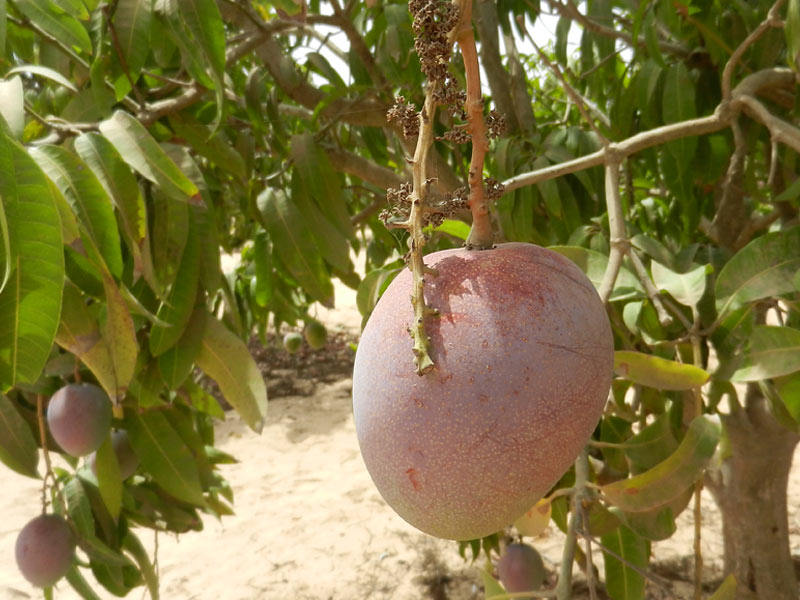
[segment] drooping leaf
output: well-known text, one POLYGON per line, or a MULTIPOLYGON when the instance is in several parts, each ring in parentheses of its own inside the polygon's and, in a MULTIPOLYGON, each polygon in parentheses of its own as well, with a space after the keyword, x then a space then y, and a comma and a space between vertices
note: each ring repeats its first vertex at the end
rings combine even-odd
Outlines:
POLYGON ((699 476, 714 452, 720 437, 720 426, 706 416, 699 416, 693 420, 676 451, 668 458, 654 467, 636 476, 611 483, 601 487, 602 494, 609 502, 627 512, 633 513, 650 511, 665 506, 682 494, 699 476))
POLYGON ((102 335, 109 349, 109 353, 113 367, 116 386, 115 394, 111 396, 112 400, 120 400, 124 397, 135 370, 137 357, 139 350, 135 326, 126 302, 116 283, 108 273, 104 273, 103 277, 106 305, 105 319, 102 323, 102 335))
POLYGON ((195 308, 185 328, 182 336, 178 342, 158 357, 158 365, 163 378, 170 389, 176 389, 184 382, 191 372, 200 350, 205 331, 205 324, 208 316, 204 306, 200 305, 195 308))
MULTIPOLYGON (((599 288, 602 282, 608 262, 608 256, 596 251, 581 247, 573 246, 550 246, 549 249, 559 253, 568 258, 584 271, 595 287, 599 288)), ((623 266, 620 270, 610 300, 617 300, 626 299, 643 295, 642 287, 637 278, 623 266)))
POLYGON ((197 188, 175 164, 140 122, 133 116, 123 111, 116 111, 111 118, 101 122, 99 128, 102 134, 112 143, 123 159, 135 170, 147 179, 161 187, 164 192, 178 200, 196 202, 195 196, 199 193, 197 188))
POLYGON ((64 282, 64 260, 59 213, 50 193, 46 177, 24 149, 0 130, 0 195, 8 228, 10 255, 13 259, 8 280, 0 295, 0 392, 18 382, 33 382, 37 380, 50 352, 57 329, 61 307, 61 295, 64 282))
POLYGON ((601 537, 602 545, 615 553, 604 552, 606 590, 611 600, 643 600, 645 596, 646 581, 641 572, 646 570, 649 562, 650 546, 649 542, 625 526, 620 526, 614 531, 601 537))
POLYGON ((671 416, 669 412, 665 412, 657 417, 654 421, 626 441, 624 451, 631 462, 634 474, 644 471, 667 459, 677 448, 679 444, 673 433, 671 423, 671 416))
POLYGON ((194 151, 211 161, 223 169, 227 170, 241 181, 245 181, 247 177, 247 168, 241 154, 237 152, 230 140, 221 132, 216 132, 209 126, 203 124, 185 114, 179 113, 170 116, 169 122, 175 131, 176 135, 186 140, 194 151))
POLYGON ((152 259, 156 278, 161 286, 167 291, 171 288, 177 275, 188 239, 190 226, 190 214, 189 205, 164 194, 155 192, 152 211, 152 225, 150 238, 152 259))
POLYGON ((145 204, 136 179, 130 169, 110 142, 105 137, 93 132, 78 136, 75 140, 75 149, 96 176, 113 202, 120 216, 120 221, 134 259, 136 270, 142 273, 147 281, 153 286, 152 275, 153 267, 149 257, 149 252, 143 252, 143 248, 147 241, 147 218, 145 204))
POLYGON ((57 71, 40 65, 21 65, 9 70, 5 77, 7 77, 13 74, 22 73, 28 73, 40 76, 50 80, 66 88, 74 93, 79 92, 73 83, 57 71))
POLYGON ((304 289, 316 300, 328 307, 333 307, 334 289, 320 253, 299 210, 282 190, 267 188, 258 197, 258 207, 275 248, 283 263, 304 289))
POLYGON ((112 518, 117 519, 120 513, 122 502, 123 485, 118 462, 112 443, 110 432, 97 451, 95 457, 95 467, 98 484, 99 492, 104 504, 112 518))
POLYGON ((710 265, 704 265, 696 268, 686 273, 677 273, 653 260, 651 268, 654 282, 659 289, 666 291, 682 304, 689 306, 695 306, 700 300, 705 292, 707 275, 711 269, 710 265))
POLYGON ((47 145, 31 149, 31 155, 68 200, 77 217, 80 230, 87 235, 101 255, 95 257, 89 256, 96 262, 103 262, 114 276, 120 277, 122 272, 122 262, 120 240, 116 219, 108 196, 100 183, 91 170, 77 157, 62 147, 47 145))
POLYGON ((150 51, 150 37, 153 14, 153 0, 118 0, 114 14, 113 21, 122 54, 125 58, 125 62, 132 79, 136 80, 143 66, 150 51))
POLYGON ((5 81, 0 81, 0 116, 4 119, 10 130, 11 135, 18 140, 22 138, 25 122, 23 88, 21 77, 17 76, 8 79, 8 73, 5 81))
POLYGON ((18 10, 34 23, 61 43, 87 55, 92 55, 92 45, 87 31, 81 23, 73 16, 67 13, 51 0, 16 0, 15 5, 18 10))
POLYGON ((73 564, 65 576, 65 578, 70 585, 79 595, 83 600, 102 600, 94 591, 84 577, 78 568, 73 564))
POLYGON ((796 70, 800 69, 800 1, 796 0, 789 0, 786 12, 786 24, 784 29, 787 45, 787 58, 790 66, 796 70))
POLYGON ((217 382, 225 398, 237 411, 248 426, 256 432, 261 432, 267 409, 267 393, 265 383, 257 365, 243 342, 216 319, 206 319, 206 326, 200 351, 197 357, 197 365, 209 376, 217 382))
POLYGON ((776 296, 795 291, 792 278, 800 267, 800 225, 788 230, 768 233, 752 241, 734 255, 720 271, 715 288, 717 308, 720 315, 753 301, 772 296, 776 296))
POLYGON ((255 276, 255 282, 254 297, 259 306, 266 307, 271 299, 273 291, 273 277, 271 255, 271 245, 265 231, 259 231, 255 236, 253 252, 254 254, 255 276))
POLYGON ((149 411, 141 413, 132 412, 126 414, 125 422, 131 444, 144 469, 165 491, 179 499, 197 506, 205 506, 197 466, 191 453, 164 415, 157 411, 149 411))
POLYGON ((658 389, 667 390, 689 390, 703 385, 710 379, 710 374, 699 367, 665 359, 657 356, 633 351, 615 351, 614 372, 619 376, 639 384, 658 389))
POLYGON ((167 325, 154 325, 151 330, 149 341, 150 352, 154 356, 158 356, 175 344, 182 336, 193 311, 197 294, 200 267, 199 240, 190 223, 190 227, 181 261, 169 297, 161 304, 156 317, 167 325))
POLYGON ((61 347, 78 357, 92 372, 111 399, 116 396, 117 390, 116 378, 109 348, 101 334, 96 318, 90 312, 79 290, 72 284, 68 282, 63 288, 63 307, 58 331, 55 340, 61 347))
POLYGON ((70 520, 75 526, 81 537, 95 537, 95 523, 89 500, 80 478, 76 476, 71 476, 62 489, 62 492, 67 505, 66 507, 69 514, 70 520))
POLYGON ((159 600, 159 578, 153 563, 148 555, 147 551, 138 538, 130 528, 125 533, 122 539, 122 547, 133 559, 136 563, 143 577, 149 593, 151 600, 159 600))
POLYGON ((37 444, 30 427, 17 410, 13 402, 0 392, 0 460, 8 467, 16 472, 29 477, 39 478, 38 467, 39 454, 37 444))
POLYGON ((753 331, 744 354, 744 358, 742 363, 732 376, 730 380, 739 382, 754 381, 787 375, 800 370, 800 330, 789 327, 759 325, 754 327, 753 331))

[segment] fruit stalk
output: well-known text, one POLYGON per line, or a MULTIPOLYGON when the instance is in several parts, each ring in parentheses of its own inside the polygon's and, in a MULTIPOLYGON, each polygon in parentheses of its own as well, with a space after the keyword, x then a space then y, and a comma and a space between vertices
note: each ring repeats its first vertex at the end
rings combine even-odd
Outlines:
POLYGON ((489 147, 486 125, 484 119, 478 58, 471 18, 472 3, 467 1, 460 4, 462 12, 457 31, 456 40, 460 48, 465 69, 466 81, 466 91, 465 110, 468 122, 467 130, 470 135, 472 143, 472 152, 468 177, 469 189, 468 200, 473 219, 472 226, 466 244, 467 249, 479 250, 492 248, 494 239, 492 230, 488 203, 483 186, 483 170, 485 157, 489 147))

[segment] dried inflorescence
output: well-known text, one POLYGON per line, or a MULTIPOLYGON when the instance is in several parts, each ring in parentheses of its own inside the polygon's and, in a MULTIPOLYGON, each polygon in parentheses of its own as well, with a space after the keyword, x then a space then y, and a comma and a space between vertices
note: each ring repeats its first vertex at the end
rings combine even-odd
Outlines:
POLYGON ((459 16, 458 8, 450 2, 445 0, 411 0, 408 5, 413 19, 412 26, 415 36, 415 49, 420 60, 421 69, 430 82, 444 82, 447 76, 451 50, 451 44, 448 38, 449 32, 458 24, 459 16))
MULTIPOLYGON (((458 211, 465 210, 469 208, 468 197, 468 188, 460 187, 452 192, 448 197, 443 198, 430 194, 422 211, 423 225, 439 226, 444 219, 454 217, 458 211)), ((405 182, 398 188, 390 188, 387 192, 387 200, 389 207, 380 212, 380 219, 390 228, 408 228, 408 222, 412 201, 412 182, 405 182)), ((427 187, 432 184, 434 180, 430 179, 425 182, 427 187)))
POLYGON ((504 185, 500 181, 493 177, 484 178, 486 198, 490 201, 496 201, 502 196, 505 190, 504 185))
POLYGON ((506 123, 505 116, 493 109, 492 109, 486 119, 487 135, 490 139, 499 137, 506 131, 506 123))
POLYGON ((419 129, 419 116, 413 104, 407 102, 403 96, 397 96, 395 103, 387 112, 387 119, 390 121, 396 121, 400 123, 403 129, 403 134, 406 139, 413 139, 418 135, 419 129))

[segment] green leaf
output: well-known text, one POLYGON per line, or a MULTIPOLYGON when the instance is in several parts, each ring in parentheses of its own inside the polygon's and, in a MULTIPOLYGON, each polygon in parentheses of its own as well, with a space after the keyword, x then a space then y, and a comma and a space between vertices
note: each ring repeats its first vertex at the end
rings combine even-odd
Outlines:
POLYGON ((99 134, 93 132, 78 136, 74 142, 76 151, 94 173, 111 199, 118 212, 124 233, 134 258, 135 270, 143 274, 152 287, 152 266, 149 253, 141 251, 147 242, 147 217, 145 204, 135 177, 128 166, 110 142, 99 134))
POLYGON ((79 290, 72 284, 68 282, 63 288, 63 306, 59 328, 55 340, 61 347, 78 357, 89 368, 105 391, 111 398, 115 397, 117 390, 116 378, 109 348, 101 334, 96 318, 89 310, 79 290))
POLYGON ((703 385, 710 379, 710 374, 704 370, 693 365, 680 363, 649 354, 632 351, 615 351, 614 369, 616 374, 621 377, 639 384, 658 389, 667 390, 689 390, 703 385))
POLYGON ((165 352, 158 357, 158 365, 163 378, 170 389, 177 389, 184 382, 191 372, 200 350, 205 330, 205 325, 208 315, 203 304, 195 308, 180 340, 165 352))
POLYGON ((0 0, 0 56, 6 57, 6 15, 7 11, 6 6, 6 0, 0 0))
POLYGON ((700 300, 705 292, 707 276, 712 269, 710 265, 704 265, 696 268, 686 273, 677 273, 655 261, 652 261, 651 268, 654 282, 659 289, 667 292, 680 303, 689 306, 695 306, 700 300))
POLYGON ((122 504, 123 485, 117 458, 113 448, 110 431, 97 451, 95 457, 95 466, 98 485, 100 495, 110 515, 116 520, 119 516, 122 504))
POLYGON ((65 577, 68 582, 71 586, 79 595, 83 600, 102 600, 94 591, 78 569, 74 564, 70 568, 65 577))
POLYGON ((16 263, 15 258, 11 253, 11 239, 4 207, 0 201, 0 292, 1 294, 6 285, 11 274, 12 266, 16 263))
POLYGON ((734 575, 730 573, 709 599, 710 600, 734 600, 736 597, 737 583, 734 575))
POLYGON ((258 367, 244 343, 221 323, 214 318, 206 319, 206 327, 196 364, 209 376, 216 381, 225 398, 237 411, 248 426, 256 432, 261 432, 267 409, 267 393, 263 378, 258 367))
POLYGON ((0 295, 0 392, 18 382, 33 382, 37 380, 49 355, 58 326, 64 277, 64 260, 59 213, 51 195, 46 177, 24 149, 0 130, 0 191, 9 234, 9 252, 13 260, 10 276, 0 295))
POLYGON ((789 376, 783 377, 776 379, 775 384, 777 391, 781 398, 787 410, 796 423, 800 424, 800 371, 789 376))
POLYGON ((253 249, 255 272, 254 296, 258 305, 262 307, 266 307, 272 298, 273 290, 273 278, 271 254, 271 244, 265 231, 259 231, 255 236, 253 249))
POLYGON ((30 154, 63 194, 76 214, 81 231, 86 233, 99 252, 99 256, 89 256, 102 268, 101 264, 105 264, 114 276, 120 277, 122 273, 122 260, 119 234, 113 208, 103 187, 90 169, 78 158, 63 147, 46 145, 31 149, 30 154))
POLYGON ((715 450, 720 437, 720 426, 705 416, 699 416, 693 420, 678 448, 670 457, 647 471, 633 477, 608 484, 601 487, 602 493, 607 500, 624 511, 634 513, 651 511, 665 506, 682 494, 699 477, 715 450))
POLYGON ((32 431, 25 419, 20 415, 15 406, 5 395, 0 394, 0 460, 13 471, 29 477, 36 478, 40 477, 37 469, 39 457, 38 447, 32 431))
MULTIPOLYGON (((599 288, 603 279, 608 262, 608 256, 596 251, 576 246, 551 246, 547 248, 568 258, 584 271, 595 287, 599 288)), ((637 297, 644 294, 638 279, 623 266, 620 270, 614 289, 611 295, 611 300, 619 300, 637 297)))
POLYGON ((114 372, 116 391, 110 398, 120 401, 124 398, 128 386, 134 374, 139 350, 135 326, 124 297, 113 279, 108 273, 103 273, 103 280, 106 303, 106 317, 102 325, 102 335, 108 346, 114 372))
POLYGON ((164 415, 156 411, 126 413, 126 426, 132 446, 143 467, 164 490, 178 499, 200 507, 205 506, 196 463, 191 453, 164 415))
POLYGON ((159 578, 154 565, 150 560, 146 550, 138 538, 130 528, 125 533, 122 539, 122 547, 134 560, 138 566, 147 587, 151 600, 159 600, 159 578))
POLYGON ((755 326, 744 354, 743 362, 730 379, 737 382, 756 381, 789 374, 800 370, 800 330, 787 327, 759 325, 755 326))
POLYGON ((67 13, 51 0, 16 0, 15 5, 17 9, 35 24, 66 46, 70 47, 88 55, 92 54, 92 44, 86 29, 76 18, 67 13))
POLYGON ((62 492, 67 505, 67 510, 71 521, 74 525, 81 537, 95 537, 95 522, 88 496, 79 477, 75 476, 71 476, 63 487, 62 492))
POLYGON ((800 267, 800 226, 788 230, 768 233, 752 241, 733 256, 720 272, 715 286, 717 308, 719 315, 753 301, 772 296, 776 296, 795 291, 792 279, 795 273, 800 267))
POLYGON ((673 433, 671 423, 671 416, 669 412, 665 412, 657 417, 654 421, 624 443, 625 453, 631 462, 633 474, 639 473, 646 470, 667 459, 677 448, 679 444, 673 433))
POLYGON ((450 219, 444 219, 440 225, 433 229, 435 231, 444 233, 465 241, 468 238, 470 230, 470 226, 462 221, 450 219))
POLYGON ((311 132, 300 135, 292 136, 290 155, 294 162, 294 171, 298 176, 307 196, 315 201, 327 220, 347 238, 352 236, 353 230, 343 193, 339 175, 333 168, 328 156, 315 140, 311 132))
POLYGON ((258 197, 257 202, 275 249, 289 272, 313 298, 328 307, 333 307, 334 289, 321 255, 301 213, 282 190, 267 188, 258 197))
MULTIPOLYGON (((0 114, 9 127, 11 134, 18 140, 22 139, 25 123, 23 88, 21 77, 16 76, 5 81, 0 81, 0 114)), ((5 18, 0 14, 0 19, 5 18)))
POLYGON ((168 325, 154 325, 151 330, 149 340, 150 353, 154 356, 158 356, 175 344, 181 337, 191 317, 196 300, 199 281, 200 259, 197 234, 192 229, 190 220, 189 232, 178 270, 168 298, 163 302, 157 313, 157 318, 168 325))
POLYGON ((229 139, 220 131, 216 132, 210 127, 203 124, 183 113, 178 113, 169 117, 169 121, 177 136, 185 139, 194 151, 206 158, 221 168, 228 171, 243 182, 247 180, 247 168, 241 154, 235 149, 229 139))
POLYGON ((55 82, 76 94, 78 91, 74 84, 58 72, 50 68, 39 65, 22 65, 9 70, 5 77, 18 73, 28 73, 40 76, 55 82))
POLYGON ((118 0, 114 14, 113 21, 122 54, 125 58, 126 65, 133 80, 136 80, 143 66, 150 51, 150 37, 153 14, 153 0, 118 0))
POLYGON ((621 526, 613 532, 601 537, 602 545, 614 552, 616 556, 604 551, 604 555, 606 590, 611 600, 643 600, 645 596, 646 581, 641 572, 646 570, 649 562, 650 548, 649 542, 625 526, 621 526))
POLYGON ((167 0, 167 5, 176 1, 180 20, 171 19, 173 27, 177 25, 184 27, 189 36, 188 43, 201 53, 203 65, 209 70, 216 98, 216 113, 213 129, 216 130, 221 120, 224 107, 225 40, 225 30, 223 21, 215 0, 167 0))
MULTIPOLYGON (((502 586, 486 568, 480 569, 481 578, 484 588, 485 600, 500 600, 508 597, 507 593, 502 586)), ((477 553, 473 550, 473 556, 477 558, 477 553)))
POLYGON ((152 259, 156 278, 163 289, 168 290, 173 284, 179 268, 188 239, 190 226, 190 215, 189 206, 185 203, 174 199, 162 193, 155 193, 153 201, 151 237, 150 235, 152 259))
POLYGON ((112 143, 123 159, 135 170, 147 179, 161 187, 164 192, 177 200, 197 202, 195 198, 199 193, 197 186, 182 172, 140 122, 134 116, 122 111, 116 111, 111 118, 101 122, 99 128, 102 134, 112 143))

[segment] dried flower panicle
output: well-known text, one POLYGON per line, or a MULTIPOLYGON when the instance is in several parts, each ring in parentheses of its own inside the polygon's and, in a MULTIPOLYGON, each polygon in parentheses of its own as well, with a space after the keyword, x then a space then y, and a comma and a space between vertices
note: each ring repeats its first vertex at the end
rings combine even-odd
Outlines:
POLYGON ((419 116, 414 105, 406 101, 403 96, 397 96, 394 104, 387 112, 387 119, 390 121, 396 121, 400 123, 403 129, 403 134, 406 139, 413 139, 417 137, 419 130, 419 116))
POLYGON ((486 196, 489 201, 496 201, 502 196, 505 190, 504 185, 500 181, 493 177, 488 177, 484 179, 486 196))
POLYGON ((506 123, 505 116, 493 109, 492 109, 486 118, 487 134, 489 138, 494 139, 499 137, 506 131, 506 123))
POLYGON ((451 45, 448 39, 449 32, 458 24, 459 14, 457 7, 447 0, 411 0, 408 5, 413 19, 412 26, 415 36, 415 49, 420 60, 421 69, 430 82, 444 82, 447 76, 451 50, 451 45))

